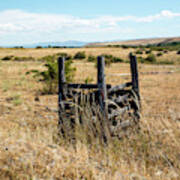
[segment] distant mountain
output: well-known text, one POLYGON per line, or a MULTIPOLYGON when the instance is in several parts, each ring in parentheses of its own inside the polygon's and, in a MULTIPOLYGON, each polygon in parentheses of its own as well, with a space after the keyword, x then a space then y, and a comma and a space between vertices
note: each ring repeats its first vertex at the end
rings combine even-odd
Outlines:
POLYGON ((140 45, 157 44, 165 44, 175 42, 180 42, 180 37, 167 37, 163 38, 155 38, 139 39, 134 40, 118 41, 105 42, 95 43, 90 43, 85 46, 92 47, 102 46, 115 45, 129 45, 136 46, 140 45))
POLYGON ((55 42, 44 42, 32 44, 29 44, 23 45, 23 47, 28 48, 34 48, 38 46, 45 47, 51 46, 53 47, 57 47, 55 46, 60 47, 81 47, 86 45, 87 44, 89 43, 87 42, 77 41, 73 41, 73 40, 71 41, 55 42))
POLYGON ((54 42, 45 42, 30 44, 24 44, 16 46, 17 45, 5 46, 1 46, 4 47, 21 47, 21 46, 25 48, 35 48, 39 46, 44 47, 49 47, 47 46, 56 47, 98 47, 112 45, 129 45, 133 46, 146 45, 151 44, 149 45, 158 44, 164 44, 176 42, 180 42, 180 37, 166 37, 162 38, 156 38, 138 39, 122 41, 118 40, 101 42, 87 42, 71 40, 72 41, 54 42))

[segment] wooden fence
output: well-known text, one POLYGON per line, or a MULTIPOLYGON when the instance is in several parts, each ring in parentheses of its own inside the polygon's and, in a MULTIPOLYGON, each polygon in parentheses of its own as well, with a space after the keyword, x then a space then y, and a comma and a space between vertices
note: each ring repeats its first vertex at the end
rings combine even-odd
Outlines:
POLYGON ((106 84, 105 73, 105 60, 103 56, 99 56, 97 59, 97 84, 70 84, 66 83, 65 72, 65 57, 59 57, 58 61, 59 79, 59 96, 58 100, 59 108, 59 125, 63 125, 63 120, 62 115, 65 111, 66 107, 64 106, 66 101, 67 101, 68 91, 70 89, 79 89, 96 90, 98 101, 103 117, 103 124, 108 122, 114 118, 121 115, 123 111, 123 108, 127 110, 132 109, 134 109, 133 114, 133 118, 136 117, 136 120, 140 118, 139 114, 140 106, 139 82, 138 77, 138 70, 136 57, 131 54, 130 55, 130 60, 131 78, 131 82, 129 82, 115 86, 109 85, 111 84, 106 84), (113 109, 111 104, 110 106, 107 102, 108 99, 111 99, 121 107, 121 111, 114 108, 113 109), (128 99, 130 106, 126 107, 122 106, 122 102, 123 103, 128 99), (124 89, 129 88, 128 91, 124 89), (116 94, 116 96, 114 99, 114 94, 116 94))

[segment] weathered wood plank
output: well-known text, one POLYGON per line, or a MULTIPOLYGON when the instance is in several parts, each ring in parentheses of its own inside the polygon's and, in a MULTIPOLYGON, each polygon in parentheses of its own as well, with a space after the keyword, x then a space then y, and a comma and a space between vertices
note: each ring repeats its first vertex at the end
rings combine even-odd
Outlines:
MULTIPOLYGON (((63 105, 62 107, 63 102, 65 99, 65 86, 64 88, 66 80, 65 77, 65 58, 63 57, 59 57, 58 60, 58 82, 59 80, 58 85, 58 99, 59 115, 59 123, 58 121, 59 125, 61 125, 62 127, 63 121, 63 117, 62 119, 61 113, 63 110, 63 105)), ((61 129, 62 131, 64 130, 62 129, 61 129)))
POLYGON ((129 120, 127 120, 122 122, 121 122, 119 126, 123 129, 126 128, 130 127, 135 123, 129 120))
MULTIPOLYGON (((98 87, 98 85, 96 84, 67 84, 67 87, 70 88, 76 88, 79 89, 77 88, 82 89, 97 89, 98 87)), ((112 85, 108 84, 107 83, 106 88, 111 88, 111 86, 112 85)))
POLYGON ((108 118, 111 119, 115 117, 119 116, 123 114, 128 110, 130 109, 128 107, 124 107, 124 108, 117 110, 113 110, 111 114, 109 112, 108 118))
POLYGON ((116 91, 122 90, 127 87, 129 87, 133 84, 130 82, 127 83, 115 86, 111 87, 113 88, 108 89, 108 93, 110 94, 111 93, 118 92, 116 91))
POLYGON ((104 67, 105 67, 104 57, 100 56, 99 56, 97 60, 98 60, 97 66, 98 70, 98 74, 97 77, 98 81, 97 83, 99 91, 100 95, 99 93, 100 97, 99 95, 100 101, 99 100, 100 104, 100 105, 102 109, 104 112, 105 114, 106 108, 106 102, 105 104, 107 97, 107 91, 105 79, 104 67))
POLYGON ((135 91, 139 98, 139 85, 138 72, 137 61, 136 56, 132 55, 132 53, 130 53, 130 65, 131 71, 132 83, 132 87, 134 91, 135 91))
POLYGON ((130 95, 126 94, 123 96, 119 96, 115 98, 110 99, 115 102, 117 104, 125 102, 127 99, 128 101, 128 96, 130 95))
POLYGON ((97 61, 97 70, 98 68, 97 80, 99 95, 99 103, 103 114, 102 123, 102 128, 103 136, 105 141, 108 141, 110 136, 110 131, 109 127, 110 129, 108 118, 107 103, 106 105, 107 95, 107 90, 105 78, 105 61, 103 56, 98 56, 97 61))
POLYGON ((65 100, 65 89, 64 89, 66 81, 65 74, 65 58, 63 57, 59 57, 58 60, 58 74, 59 84, 58 82, 59 86, 58 85, 59 93, 59 102, 63 100, 65 100))

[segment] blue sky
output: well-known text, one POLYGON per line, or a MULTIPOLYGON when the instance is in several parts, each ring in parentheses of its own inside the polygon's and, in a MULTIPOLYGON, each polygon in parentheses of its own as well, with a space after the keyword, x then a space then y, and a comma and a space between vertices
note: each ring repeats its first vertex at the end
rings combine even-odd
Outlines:
POLYGON ((180 0, 151 0, 147 1, 143 0, 78 0, 1 0, 0 5, 0 45, 15 45, 28 44, 40 42, 48 42, 72 40, 89 41, 102 41, 134 39, 154 37, 162 37, 166 36, 170 37, 175 36, 180 36, 180 0))

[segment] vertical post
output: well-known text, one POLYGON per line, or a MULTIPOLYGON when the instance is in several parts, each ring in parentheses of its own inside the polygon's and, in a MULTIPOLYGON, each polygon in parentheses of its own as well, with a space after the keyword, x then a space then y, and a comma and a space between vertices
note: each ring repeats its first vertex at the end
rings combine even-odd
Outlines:
POLYGON ((107 92, 105 79, 105 75, 104 70, 105 64, 104 57, 100 56, 99 55, 97 61, 98 74, 98 78, 97 76, 98 82, 98 87, 100 94, 100 105, 102 109, 104 112, 104 114, 106 110, 106 106, 107 92))
POLYGON ((132 55, 132 53, 130 53, 130 65, 131 69, 132 83, 132 87, 136 94, 137 94, 138 98, 140 98, 139 91, 139 85, 138 72, 137 61, 136 56, 132 55))
POLYGON ((63 123, 62 120, 61 116, 61 112, 63 107, 63 102, 61 102, 65 100, 65 81, 66 83, 65 75, 65 57, 59 57, 58 60, 58 98, 59 114, 59 124, 63 123))
POLYGON ((101 109, 103 115, 102 122, 102 131, 105 143, 106 142, 107 142, 109 138, 110 134, 109 128, 108 115, 107 107, 106 103, 107 97, 107 90, 105 78, 105 74, 104 70, 105 68, 105 64, 104 57, 100 56, 98 56, 97 61, 98 74, 97 75, 97 81, 99 93, 99 101, 101 109))

